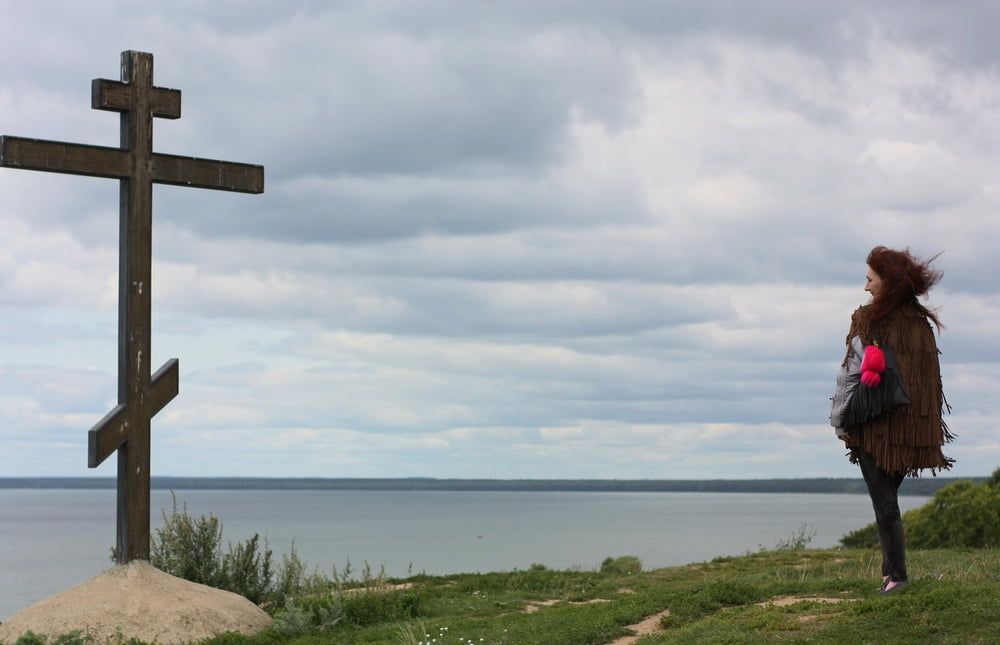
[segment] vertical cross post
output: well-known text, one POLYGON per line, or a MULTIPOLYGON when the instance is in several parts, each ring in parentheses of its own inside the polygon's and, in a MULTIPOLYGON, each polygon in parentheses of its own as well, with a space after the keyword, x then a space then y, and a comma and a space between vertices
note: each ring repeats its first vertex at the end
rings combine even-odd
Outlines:
MULTIPOLYGON (((117 548, 124 553, 124 563, 133 559, 149 559, 150 487, 150 416, 147 411, 146 397, 150 387, 151 333, 151 313, 152 183, 151 179, 153 98, 152 81, 153 61, 150 55, 130 55, 122 57, 121 79, 127 100, 121 108, 111 107, 112 86, 96 82, 91 90, 93 107, 120 110, 120 147, 130 155, 131 176, 120 181, 118 390, 118 404, 126 403, 126 427, 131 426, 128 439, 118 449, 117 508, 117 548)), ((179 100, 176 112, 160 115, 170 118, 179 118, 179 100)))
POLYGON ((262 166, 160 154, 152 152, 153 117, 180 119, 181 91, 153 86, 153 56, 147 53, 126 51, 121 55, 121 81, 95 79, 92 83, 92 108, 120 112, 120 148, 113 148, 0 136, 0 166, 120 179, 118 378, 118 404, 89 431, 88 467, 95 468, 112 453, 118 451, 116 558, 119 563, 150 557, 150 419, 178 394, 180 364, 173 358, 151 376, 151 297, 152 183, 158 183, 250 193, 263 193, 264 174, 262 166))

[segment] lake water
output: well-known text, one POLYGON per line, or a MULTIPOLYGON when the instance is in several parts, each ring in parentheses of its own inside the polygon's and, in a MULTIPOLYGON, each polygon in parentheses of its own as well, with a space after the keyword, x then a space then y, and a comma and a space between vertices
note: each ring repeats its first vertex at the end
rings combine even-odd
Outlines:
MULTIPOLYGON (((257 532, 266 537, 278 560, 294 544, 304 562, 329 574, 334 564, 341 570, 348 559, 356 572, 365 561, 395 577, 405 577, 409 572, 434 574, 512 570, 540 563, 553 568, 596 569, 606 556, 637 555, 647 569, 707 560, 724 555, 738 555, 773 545, 797 533, 803 524, 816 531, 810 547, 834 547, 842 535, 874 520, 868 496, 833 494, 523 492, 359 491, 287 491, 185 490, 177 493, 178 504, 185 504, 190 515, 214 514, 223 523, 223 542, 245 540, 257 532)), ((0 490, 0 621, 34 602, 90 579, 111 566, 109 555, 115 536, 115 492, 111 490, 18 490, 0 490)), ((170 491, 152 491, 153 529, 162 526, 161 508, 170 509, 170 491)), ((922 505, 927 497, 900 497, 903 511, 922 505)))

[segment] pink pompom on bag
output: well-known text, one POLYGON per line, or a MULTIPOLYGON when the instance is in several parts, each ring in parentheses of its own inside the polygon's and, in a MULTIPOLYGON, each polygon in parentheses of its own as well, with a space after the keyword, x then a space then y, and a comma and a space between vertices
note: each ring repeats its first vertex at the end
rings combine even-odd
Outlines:
POLYGON ((881 375, 885 371, 886 365, 884 352, 876 344, 865 347, 864 356, 860 368, 861 372, 860 381, 869 388, 877 387, 881 381, 881 375))

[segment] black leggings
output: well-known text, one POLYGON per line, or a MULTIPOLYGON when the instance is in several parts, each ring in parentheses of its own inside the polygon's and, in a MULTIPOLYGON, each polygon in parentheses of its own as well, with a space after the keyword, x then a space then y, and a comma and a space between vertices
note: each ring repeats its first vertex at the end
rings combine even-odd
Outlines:
POLYGON ((898 501, 898 489, 904 478, 904 474, 888 473, 878 466, 873 456, 862 449, 857 450, 858 461, 871 498, 875 514, 878 536, 883 558, 882 565, 882 575, 896 581, 907 581, 907 575, 905 559, 904 531, 898 501))

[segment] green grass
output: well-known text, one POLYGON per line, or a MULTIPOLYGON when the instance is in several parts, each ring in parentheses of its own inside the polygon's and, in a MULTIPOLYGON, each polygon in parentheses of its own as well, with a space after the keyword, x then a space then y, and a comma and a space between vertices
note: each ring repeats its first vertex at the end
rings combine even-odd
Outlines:
POLYGON ((628 626, 665 609, 671 610, 660 631, 641 640, 640 645, 667 643, 912 643, 1000 643, 1000 550, 938 550, 909 552, 910 586, 898 595, 879 597, 879 555, 871 550, 817 550, 785 548, 685 566, 630 574, 609 566, 595 571, 557 571, 538 566, 519 572, 438 576, 416 576, 403 580, 370 580, 356 592, 330 592, 289 603, 289 607, 321 608, 316 615, 328 622, 327 628, 309 627, 308 610, 297 614, 298 623, 278 613, 278 626, 252 637, 227 634, 206 642, 215 645, 261 645, 378 644, 413 645, 435 639, 434 645, 479 643, 517 645, 599 645, 629 633, 628 626), (782 606, 767 601, 789 596, 838 599, 840 603, 803 602, 782 606), (409 590, 379 591, 376 586, 404 582, 414 584, 409 590), (531 614, 524 611, 530 602, 560 600, 531 614), (596 598, 607 602, 583 604, 596 598))

